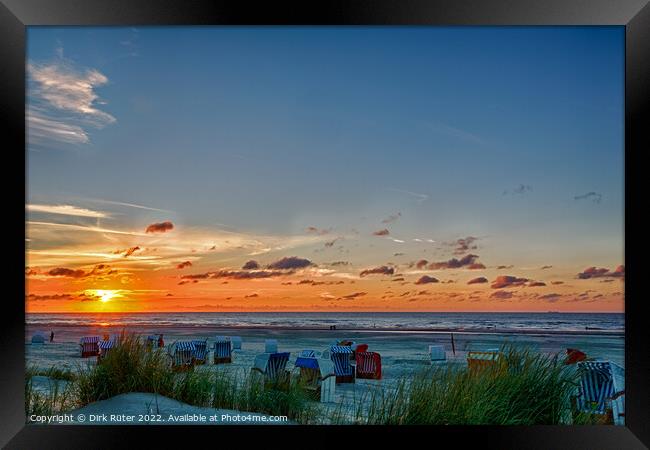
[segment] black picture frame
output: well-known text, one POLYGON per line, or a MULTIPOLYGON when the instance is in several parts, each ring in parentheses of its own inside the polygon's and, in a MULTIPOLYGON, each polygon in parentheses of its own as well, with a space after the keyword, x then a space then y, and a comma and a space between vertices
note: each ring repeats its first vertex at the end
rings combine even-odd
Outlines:
POLYGON ((190 0, 0 0, 0 85, 3 140, 14 144, 3 147, 16 163, 5 164, 5 209, 11 211, 5 221, 11 234, 5 243, 11 243, 6 276, 12 289, 3 301, 2 354, 0 377, 0 445, 17 449, 40 448, 113 448, 126 445, 133 439, 144 438, 147 447, 164 447, 175 439, 182 445, 198 445, 199 440, 215 441, 217 435, 233 434, 249 443, 254 438, 285 445, 297 444, 288 432, 297 432, 312 437, 322 432, 332 443, 339 442, 343 433, 368 438, 390 436, 410 445, 417 439, 428 446, 444 438, 453 440, 454 446, 476 445, 485 448, 539 448, 632 449, 650 446, 649 393, 647 383, 650 378, 650 352, 647 345, 647 328, 639 282, 642 269, 639 243, 645 241, 633 225, 642 197, 642 155, 650 149, 648 102, 650 98, 650 7, 647 0, 392 0, 341 0, 317 3, 276 1, 257 4, 244 1, 190 0), (626 44, 625 129, 625 225, 626 304, 625 308, 626 426, 444 427, 402 427, 398 428, 374 427, 373 431, 352 427, 285 427, 196 427, 78 426, 24 426, 24 303, 18 300, 24 297, 25 229, 23 225, 26 177, 25 158, 13 158, 25 145, 25 27, 35 25, 209 25, 490 25, 494 26, 541 25, 617 25, 625 27, 626 44))

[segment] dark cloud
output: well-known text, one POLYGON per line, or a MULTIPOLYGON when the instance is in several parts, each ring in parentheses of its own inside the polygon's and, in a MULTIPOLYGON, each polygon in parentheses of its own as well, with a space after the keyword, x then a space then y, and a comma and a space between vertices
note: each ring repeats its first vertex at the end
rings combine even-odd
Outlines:
POLYGON ((135 247, 131 247, 124 252, 124 256, 125 258, 130 256, 137 251, 141 250, 139 246, 133 246, 135 247))
POLYGON ((484 277, 479 277, 471 279, 467 283, 468 285, 473 284, 477 284, 488 283, 488 279, 484 277))
POLYGON ((446 243, 446 245, 454 246, 454 254, 461 255, 466 253, 471 250, 474 250, 478 248, 474 243, 478 238, 471 236, 467 236, 469 237, 457 239, 456 241, 446 243))
POLYGON ((176 266, 179 270, 187 267, 191 267, 192 265, 191 261, 183 261, 176 266))
POLYGON ((284 270, 288 270, 304 268, 313 265, 313 263, 307 259, 301 258, 294 256, 289 257, 285 257, 268 265, 267 268, 271 269, 284 270))
POLYGON ((503 195, 522 195, 528 192, 532 192, 532 186, 528 185, 520 184, 520 185, 513 189, 508 189, 503 191, 503 195))
POLYGON ((374 232, 373 233, 374 236, 386 236, 390 234, 389 230, 384 228, 384 229, 379 230, 374 232))
POLYGON ((185 281, 192 280, 217 279, 234 279, 238 280, 251 279, 257 279, 277 277, 293 274, 293 271, 270 271, 266 270, 256 271, 232 270, 218 270, 220 271, 184 275, 180 278, 185 281))
POLYGON ((461 268, 465 267, 471 269, 483 269, 486 267, 482 264, 476 262, 478 255, 469 254, 459 259, 453 258, 447 261, 431 263, 428 268, 433 270, 440 269, 452 269, 461 268))
POLYGON ((538 281, 530 281, 527 286, 530 287, 539 287, 546 286, 546 283, 538 281))
POLYGON ((424 259, 421 259, 415 263, 416 268, 418 269, 422 269, 426 267, 428 263, 428 261, 424 259))
POLYGON ((582 272, 577 275, 577 279, 605 278, 624 278, 625 274, 625 269, 623 265, 620 265, 612 272, 605 268, 590 267, 586 269, 582 272))
POLYGON ((107 264, 98 264, 93 267, 93 269, 87 272, 81 269, 73 269, 60 267, 51 269, 45 273, 45 275, 53 277, 84 278, 94 276, 111 275, 117 273, 117 270, 111 270, 107 264))
POLYGON ((508 291, 496 291, 490 295, 490 298, 503 299, 509 299, 513 297, 513 293, 508 291))
POLYGON ((334 266, 346 266, 350 265, 350 262, 346 261, 335 261, 330 263, 327 265, 334 266))
POLYGON ((62 294, 41 295, 33 294, 26 295, 26 299, 30 301, 38 301, 61 300, 65 300, 72 299, 75 297, 71 294, 66 293, 62 294))
POLYGON ((260 296, 256 293, 252 293, 254 294, 245 295, 245 298, 253 298, 258 297, 260 296))
POLYGON ((174 227, 173 223, 169 221, 168 221, 163 222, 150 224, 146 229, 145 232, 148 233, 163 233, 172 230, 174 227))
POLYGON ((338 237, 332 240, 328 241, 327 240, 324 244, 324 245, 326 248, 330 248, 334 246, 334 244, 338 241, 343 239, 340 237, 338 237))
POLYGON ((394 278, 389 281, 393 282, 398 282, 406 280, 402 277, 397 277, 399 278, 394 278))
POLYGON ((552 281, 551 284, 556 285, 560 285, 565 283, 562 281, 552 281))
POLYGON ((602 199, 602 194, 595 192, 592 191, 582 195, 575 196, 573 200, 590 200, 595 203, 601 203, 602 199))
POLYGON ((513 265, 499 265, 498 267, 497 265, 497 270, 510 269, 514 267, 513 265))
POLYGON ((552 265, 543 265, 541 268, 541 270, 549 269, 553 267, 552 265))
POLYGON ((246 262, 242 267, 243 270, 256 270, 260 268, 260 266, 258 262, 254 260, 250 260, 246 262))
POLYGON ((395 271, 393 267, 385 266, 382 266, 373 268, 369 269, 366 269, 360 272, 360 276, 363 277, 367 275, 379 274, 382 275, 392 275, 396 272, 395 271))
POLYGON ((543 295, 542 295, 538 297, 539 299, 551 302, 554 302, 560 299, 561 298, 561 294, 555 293, 551 293, 543 295))
POLYGON ((342 296, 337 299, 341 300, 350 300, 363 296, 367 295, 367 292, 355 292, 350 294, 342 296))
POLYGON ((433 277, 425 275, 424 275, 418 279, 415 283, 417 285, 419 285, 431 283, 437 283, 440 281, 439 280, 433 277))
POLYGON ((495 289, 507 288, 508 287, 521 286, 530 280, 524 278, 520 278, 513 276, 502 275, 504 276, 497 276, 495 280, 492 281, 491 287, 495 289))
POLYGON ((401 216, 401 212, 398 212, 398 213, 391 215, 381 221, 382 223, 387 224, 392 223, 398 220, 401 216))

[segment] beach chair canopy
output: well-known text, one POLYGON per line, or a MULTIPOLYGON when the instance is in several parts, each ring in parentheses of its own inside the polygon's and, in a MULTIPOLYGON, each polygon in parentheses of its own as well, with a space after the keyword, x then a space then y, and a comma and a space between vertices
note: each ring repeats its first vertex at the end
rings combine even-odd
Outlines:
POLYGON ((611 365, 609 361, 583 361, 577 363, 581 376, 579 392, 577 399, 577 406, 580 411, 600 414, 604 414, 610 400, 615 395, 614 386, 614 378, 611 365))
POLYGON ((195 350, 195 346, 193 342, 191 341, 178 341, 173 344, 169 348, 170 353, 183 352, 194 352, 195 350))
POLYGON ((352 349, 348 346, 331 346, 331 354, 330 358, 334 365, 334 369, 337 376, 348 376, 354 373, 353 369, 350 363, 350 356, 352 353, 352 349))
POLYGON ((116 344, 116 342, 112 340, 104 341, 103 340, 98 342, 99 349, 102 350, 112 349, 116 344))
POLYGON ((295 367, 305 368, 312 369, 318 369, 319 366, 316 358, 316 354, 314 350, 303 350, 297 358, 295 363, 295 367))
POLYGON ((214 355, 215 358, 227 358, 231 356, 232 345, 231 341, 223 339, 224 340, 216 340, 213 345, 214 355))
POLYGON ((100 340, 99 336, 85 336, 80 339, 80 344, 87 344, 98 343, 100 340))

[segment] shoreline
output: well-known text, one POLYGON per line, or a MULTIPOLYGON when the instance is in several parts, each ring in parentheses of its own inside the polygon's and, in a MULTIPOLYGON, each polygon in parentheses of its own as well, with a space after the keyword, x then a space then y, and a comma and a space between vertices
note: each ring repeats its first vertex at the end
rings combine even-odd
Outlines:
POLYGON ((343 327, 332 329, 323 327, 307 326, 301 327, 280 325, 276 326, 270 325, 265 326, 259 325, 176 325, 172 324, 104 325, 100 323, 78 324, 33 324, 27 323, 26 326, 35 329, 44 327, 71 328, 91 328, 135 330, 140 329, 156 329, 201 330, 205 331, 214 330, 288 331, 309 331, 330 332, 334 334, 338 332, 361 333, 382 333, 397 334, 402 333, 425 334, 447 334, 451 333, 477 335, 498 335, 503 334, 514 335, 518 334, 531 336, 536 335, 543 336, 547 335, 556 336, 607 336, 618 337, 625 336, 625 330, 555 330, 533 329, 491 328, 477 328, 473 329, 461 328, 417 328, 383 327, 370 328, 364 327, 343 327))

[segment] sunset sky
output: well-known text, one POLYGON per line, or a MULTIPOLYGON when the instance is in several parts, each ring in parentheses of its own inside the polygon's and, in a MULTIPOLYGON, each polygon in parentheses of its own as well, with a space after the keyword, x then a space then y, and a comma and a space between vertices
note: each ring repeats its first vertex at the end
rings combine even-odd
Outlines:
POLYGON ((27 91, 26 307, 28 312, 207 311, 624 311, 624 141, 624 31, 623 27, 457 28, 402 27, 336 28, 243 28, 191 27, 85 28, 29 27, 27 43, 27 91))

